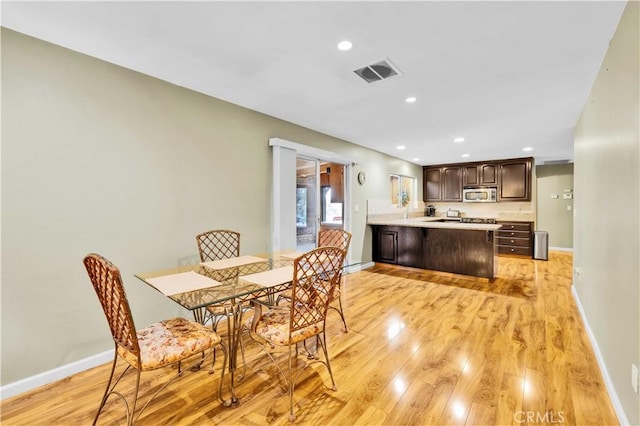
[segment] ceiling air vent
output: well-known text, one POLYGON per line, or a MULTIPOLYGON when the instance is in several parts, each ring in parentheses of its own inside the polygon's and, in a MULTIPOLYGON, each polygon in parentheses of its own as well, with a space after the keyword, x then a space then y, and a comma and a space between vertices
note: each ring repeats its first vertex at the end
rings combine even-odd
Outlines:
POLYGON ((384 80, 397 75, 401 75, 401 72, 387 59, 385 59, 355 70, 353 71, 368 83, 371 83, 377 81, 384 80))

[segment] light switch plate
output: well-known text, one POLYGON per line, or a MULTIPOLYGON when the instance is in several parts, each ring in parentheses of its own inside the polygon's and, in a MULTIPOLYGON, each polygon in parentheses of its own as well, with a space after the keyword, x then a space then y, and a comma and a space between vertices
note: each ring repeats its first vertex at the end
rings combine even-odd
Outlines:
POLYGON ((558 199, 558 194, 551 194, 551 198, 554 199, 558 199))

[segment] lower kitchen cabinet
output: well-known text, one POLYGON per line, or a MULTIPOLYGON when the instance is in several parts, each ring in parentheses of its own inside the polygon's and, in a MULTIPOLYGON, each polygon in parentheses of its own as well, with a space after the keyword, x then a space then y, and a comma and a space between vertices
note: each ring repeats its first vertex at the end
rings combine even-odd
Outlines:
POLYGON ((502 228, 497 231, 497 246, 499 254, 514 254, 528 256, 532 256, 532 238, 533 222, 520 222, 510 221, 508 222, 500 221, 497 223, 502 225, 502 228))
POLYGON ((493 231, 454 229, 377 225, 372 226, 373 234, 373 261, 454 273, 483 277, 493 279, 495 275, 497 264, 495 260, 496 248, 493 231))
POLYGON ((373 260, 376 262, 388 263, 421 268, 423 267, 422 252, 423 236, 422 228, 387 226, 373 226, 373 260))

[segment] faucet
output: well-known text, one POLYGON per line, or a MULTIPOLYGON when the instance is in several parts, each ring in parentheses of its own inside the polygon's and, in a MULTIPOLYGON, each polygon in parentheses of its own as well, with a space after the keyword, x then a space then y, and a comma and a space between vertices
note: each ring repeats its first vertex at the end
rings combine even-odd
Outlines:
POLYGON ((404 208, 403 217, 404 219, 408 219, 409 217, 409 211, 410 207, 408 203, 405 209, 404 208))

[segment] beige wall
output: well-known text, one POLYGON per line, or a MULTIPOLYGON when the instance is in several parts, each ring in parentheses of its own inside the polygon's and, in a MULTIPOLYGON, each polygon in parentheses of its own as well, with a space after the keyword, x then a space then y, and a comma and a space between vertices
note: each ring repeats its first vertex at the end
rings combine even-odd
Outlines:
POLYGON ((574 178, 575 190, 574 265, 582 272, 574 277, 574 284, 588 321, 629 422, 634 425, 640 424, 640 407, 638 395, 633 392, 631 385, 631 365, 640 363, 640 298, 639 251, 640 229, 638 219, 639 210, 640 116, 639 97, 640 62, 639 51, 640 2, 628 3, 575 130, 575 163, 574 178))
POLYGON ((573 194, 569 190, 573 191, 573 164, 554 164, 536 166, 537 183, 536 222, 536 230, 549 232, 549 246, 552 248, 569 249, 573 247, 573 199, 563 199, 564 194, 573 194))
POLYGON ((82 257, 95 250, 120 266, 137 324, 141 326, 174 314, 190 315, 136 279, 133 273, 171 266, 196 255, 195 234, 216 227, 235 229, 242 233, 241 253, 265 252, 269 246, 271 199, 271 150, 268 146, 269 137, 277 137, 358 158, 360 162, 353 171, 367 171, 367 184, 352 186, 353 200, 361 209, 353 215, 352 258, 371 261, 370 235, 366 229, 366 199, 388 197, 389 172, 421 177, 422 168, 340 140, 7 30, 2 29, 2 299, 1 303, 2 381, 4 385, 113 348, 107 326, 82 264, 82 257))

